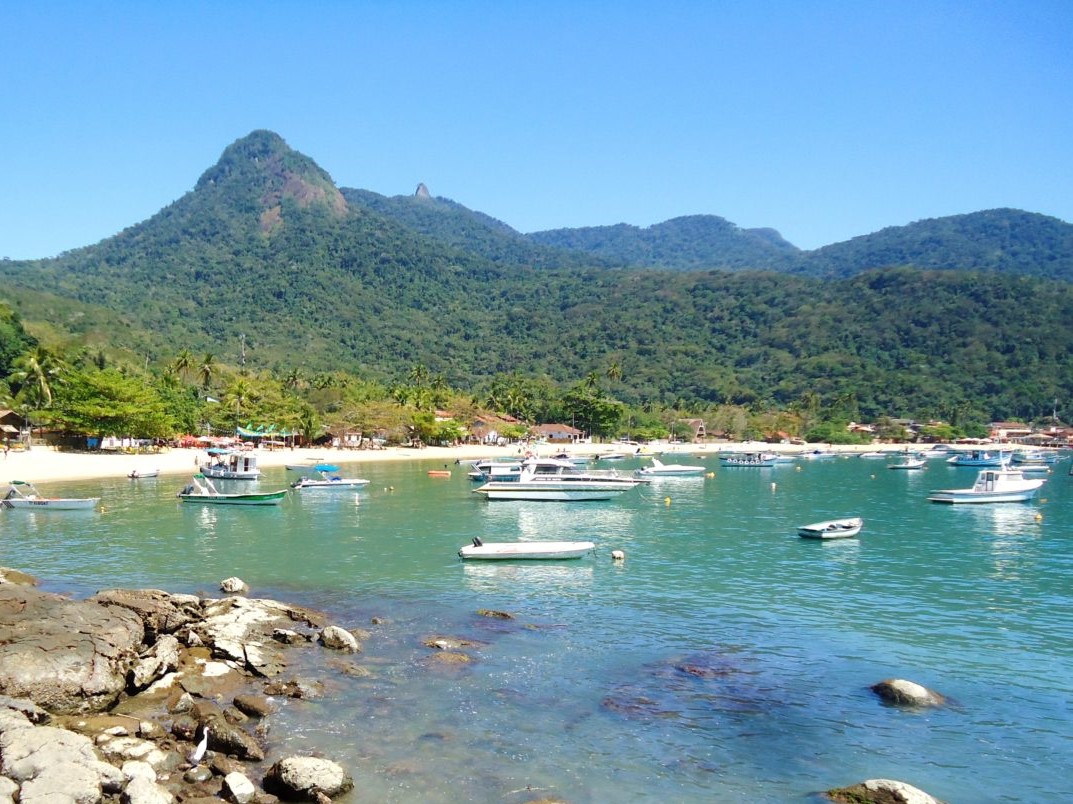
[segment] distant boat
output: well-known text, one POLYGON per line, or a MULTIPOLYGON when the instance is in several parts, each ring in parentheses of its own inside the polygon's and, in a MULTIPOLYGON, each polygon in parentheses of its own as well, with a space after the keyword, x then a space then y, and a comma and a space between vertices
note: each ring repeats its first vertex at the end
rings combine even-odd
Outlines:
POLYGON ((131 479, 136 479, 155 478, 159 476, 159 469, 135 469, 127 475, 131 479))
POLYGON ((770 467, 775 465, 778 461, 778 455, 773 453, 757 453, 737 453, 720 456, 720 461, 723 466, 730 467, 770 467))
POLYGON ((858 456, 863 459, 884 459, 888 457, 889 453, 882 451, 868 451, 859 453, 858 456))
POLYGON ((478 538, 474 538, 472 543, 461 548, 457 553, 463 560, 553 560, 576 559, 595 549, 595 544, 590 541, 544 541, 522 542, 483 542, 478 538))
POLYGON ((701 475, 706 471, 706 467, 699 465, 669 464, 665 464, 656 458, 652 458, 652 465, 636 470, 636 474, 643 477, 677 477, 701 475))
POLYGON ((992 503, 1028 501, 1035 496, 1041 486, 1046 482, 1046 478, 1026 478, 1021 469, 1002 468, 985 468, 978 473, 975 483, 971 488, 955 489, 943 489, 932 491, 927 500, 939 503, 992 503))
POLYGON ((926 459, 906 453, 901 461, 892 464, 888 464, 887 468, 894 470, 913 470, 924 469, 927 465, 926 459))
POLYGON ((957 453, 947 459, 947 463, 954 466, 991 467, 998 467, 1008 462, 1011 454, 1001 451, 979 450, 971 450, 957 453))
POLYGON ((9 489, 2 502, 5 507, 16 509, 49 510, 86 510, 95 508, 100 501, 100 497, 86 498, 60 498, 42 497, 33 484, 26 481, 14 480, 9 483, 9 489))
POLYGON ((820 539, 837 539, 854 537, 858 535, 863 526, 863 519, 859 517, 853 517, 819 522, 797 527, 798 535, 803 538, 820 539))
POLYGON ((493 500, 585 501, 590 500, 608 500, 649 480, 629 475, 620 475, 612 471, 604 473, 579 471, 565 462, 552 459, 529 458, 523 462, 521 474, 516 479, 490 480, 473 491, 493 500))
POLYGON ((308 475, 303 477, 291 484, 291 488, 298 490, 307 489, 337 489, 356 488, 368 485, 370 481, 366 479, 341 477, 331 473, 339 471, 339 467, 331 464, 318 464, 311 468, 317 472, 317 476, 308 475))
POLYGON ((219 492, 208 478, 201 474, 194 475, 192 483, 180 491, 177 496, 182 502, 187 503, 242 505, 280 505, 287 493, 287 489, 269 492, 233 493, 227 493, 219 492))

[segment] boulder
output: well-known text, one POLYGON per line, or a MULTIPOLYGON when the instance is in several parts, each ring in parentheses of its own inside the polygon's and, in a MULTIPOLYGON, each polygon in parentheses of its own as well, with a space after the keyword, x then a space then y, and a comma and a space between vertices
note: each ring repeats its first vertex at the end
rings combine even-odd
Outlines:
POLYGON ((361 647, 354 635, 341 627, 332 625, 323 629, 320 635, 320 641, 325 647, 351 653, 356 653, 361 651, 361 647))
POLYGON ((144 630, 141 619, 129 610, 82 601, 74 601, 25 586, 0 585, 0 693, 29 699, 53 714, 77 714, 101 711, 113 705, 126 687, 127 669, 143 645, 144 630))
POLYGON ((330 760, 312 757, 291 756, 280 760, 273 765, 265 775, 264 782, 265 789, 284 799, 293 800, 315 801, 319 798, 318 794, 333 798, 351 790, 354 785, 352 778, 341 766, 330 760))
POLYGON ((941 801, 918 789, 901 781, 882 779, 872 779, 847 787, 828 790, 825 794, 828 799, 839 804, 943 804, 941 801))
POLYGON ((174 797, 169 791, 151 780, 142 776, 137 776, 128 783, 121 798, 122 804, 172 804, 174 797))
POLYGON ((144 689, 160 678, 166 673, 176 670, 179 664, 180 654, 180 647, 177 637, 167 634, 158 639, 155 645, 142 655, 130 670, 130 685, 136 690, 144 689))
POLYGON ((201 602, 199 598, 189 595, 173 595, 160 590, 124 590, 115 589, 98 592, 87 600, 105 606, 114 606, 127 609, 138 615, 144 625, 148 642, 156 641, 160 635, 176 633, 189 624, 201 619, 201 602))
POLYGON ((5 567, 0 567, 0 584, 9 584, 33 586, 37 586, 38 582, 36 578, 18 570, 5 567))
POLYGON ((228 594, 240 594, 245 595, 250 591, 250 587, 238 577, 230 577, 220 582, 220 589, 228 594))
POLYGON ((871 690, 875 693, 886 703, 897 706, 912 707, 933 707, 942 706, 945 702, 944 696, 914 682, 901 679, 887 679, 872 686, 871 690))
POLYGON ((225 798, 235 804, 247 804, 256 796, 256 789, 253 784, 243 773, 233 772, 226 775, 223 782, 223 793, 225 798))

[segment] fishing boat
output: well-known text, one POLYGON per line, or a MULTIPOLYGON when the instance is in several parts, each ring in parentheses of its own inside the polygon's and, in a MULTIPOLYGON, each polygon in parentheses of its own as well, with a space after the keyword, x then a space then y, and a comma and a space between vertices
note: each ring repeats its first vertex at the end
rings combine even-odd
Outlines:
POLYGON ((594 551, 596 545, 590 541, 544 541, 522 542, 484 542, 478 538, 473 538, 472 543, 461 548, 458 552, 459 557, 465 560, 559 560, 580 558, 587 553, 594 551))
POLYGON ((257 459, 254 454, 245 452, 225 451, 217 452, 211 449, 209 452, 213 459, 209 464, 201 467, 201 472, 205 477, 213 479, 240 480, 255 480, 259 478, 261 473, 257 465, 257 459))
POLYGON ((652 457, 652 465, 636 470, 636 474, 643 477, 677 477, 702 475, 706 471, 706 467, 699 465, 673 464, 664 464, 659 459, 652 457))
POLYGON ((777 463, 778 457, 775 453, 733 453, 720 456, 720 461, 723 466, 728 467, 769 467, 773 466, 777 463))
POLYGON ((159 469, 135 469, 128 474, 129 479, 136 479, 155 478, 159 476, 159 469))
POLYGON ((554 459, 531 458, 523 461, 521 473, 517 479, 490 480, 472 491, 492 500, 578 501, 607 500, 648 481, 631 475, 621 475, 614 471, 604 472, 583 472, 554 459))
POLYGON ((978 473, 975 483, 971 488, 933 490, 927 499, 932 502, 953 504, 964 503, 982 503, 1023 502, 1032 499, 1045 482, 1047 478, 1027 478, 1022 470, 1005 466, 997 468, 985 468, 978 473))
POLYGON ((947 459, 947 463, 954 466, 989 467, 999 467, 1009 462, 1010 454, 1002 451, 978 450, 969 450, 957 453, 947 459))
POLYGON ((291 484, 291 488, 298 490, 307 489, 336 489, 357 488, 367 485, 370 481, 366 479, 341 477, 332 473, 339 471, 339 467, 331 464, 318 464, 311 468, 318 474, 304 476, 291 484))
POLYGON ((797 527, 798 535, 803 538, 820 539, 838 539, 854 537, 858 535, 863 526, 863 519, 859 517, 852 517, 825 521, 797 527))
POLYGON ((887 468, 893 470, 917 470, 925 468, 927 464, 927 460, 919 456, 914 456, 907 453, 902 460, 887 465, 887 468))
POLYGON ((192 483, 183 488, 176 496, 183 502, 188 503, 242 505, 279 505, 287 493, 287 489, 268 492, 230 493, 219 492, 212 483, 210 479, 201 474, 193 475, 192 483))
POLYGON ((84 498, 63 498, 43 497, 30 481, 12 480, 9 485, 9 489, 2 502, 5 507, 16 509, 47 510, 85 510, 94 509, 100 501, 100 497, 84 498))

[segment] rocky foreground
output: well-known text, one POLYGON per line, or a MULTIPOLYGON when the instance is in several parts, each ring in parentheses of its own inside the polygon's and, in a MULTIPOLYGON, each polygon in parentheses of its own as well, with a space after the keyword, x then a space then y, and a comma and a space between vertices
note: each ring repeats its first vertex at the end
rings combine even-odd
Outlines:
MULTIPOLYGON (((0 783, 0 802, 86 804, 112 798, 135 804, 163 804, 208 799, 268 803, 277 799, 327 801, 353 788, 352 777, 337 763, 317 757, 287 757, 265 769, 265 723, 280 696, 301 698, 311 690, 310 682, 287 677, 287 651, 300 644, 353 654, 361 650, 356 634, 328 623, 321 613, 269 600, 253 599, 234 594, 214 600, 153 590, 110 590, 79 602, 39 591, 31 578, 10 570, 0 570, 0 783)), ((232 581, 228 587, 241 592, 241 583, 232 581)))

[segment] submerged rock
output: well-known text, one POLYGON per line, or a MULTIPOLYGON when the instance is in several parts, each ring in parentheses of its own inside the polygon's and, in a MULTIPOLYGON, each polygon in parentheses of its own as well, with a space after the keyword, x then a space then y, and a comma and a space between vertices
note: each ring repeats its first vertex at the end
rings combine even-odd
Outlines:
POLYGON ((940 694, 914 682, 901 679, 887 679, 872 686, 871 690, 879 696, 886 703, 897 706, 916 707, 935 707, 944 705, 946 701, 945 697, 940 694))

